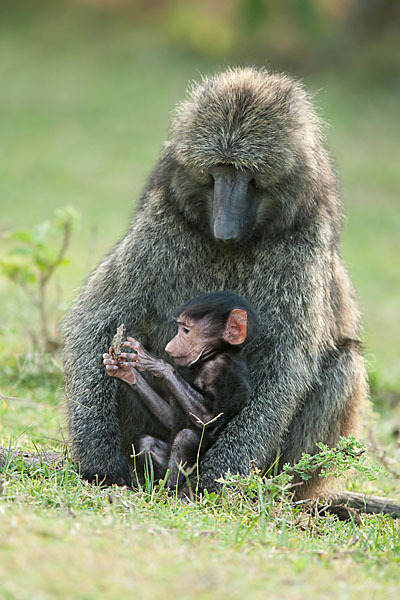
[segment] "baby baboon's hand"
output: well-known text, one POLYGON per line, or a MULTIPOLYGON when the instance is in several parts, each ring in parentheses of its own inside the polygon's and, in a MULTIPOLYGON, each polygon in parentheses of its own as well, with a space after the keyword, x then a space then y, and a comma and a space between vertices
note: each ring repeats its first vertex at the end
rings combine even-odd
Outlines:
MULTIPOLYGON (((125 361, 117 360, 113 357, 112 348, 110 348, 108 353, 103 353, 103 363, 109 376, 114 377, 121 379, 127 383, 132 385, 136 384, 136 375, 133 363, 125 361)), ((121 359, 123 356, 121 353, 121 359)), ((133 356, 132 354, 127 356, 133 356)))
POLYGON ((153 357, 149 352, 145 350, 141 343, 132 337, 127 337, 126 341, 123 344, 124 347, 128 347, 133 349, 135 353, 121 353, 120 357, 124 359, 132 360, 133 364, 136 369, 150 373, 157 377, 162 377, 164 371, 168 363, 158 358, 153 357))

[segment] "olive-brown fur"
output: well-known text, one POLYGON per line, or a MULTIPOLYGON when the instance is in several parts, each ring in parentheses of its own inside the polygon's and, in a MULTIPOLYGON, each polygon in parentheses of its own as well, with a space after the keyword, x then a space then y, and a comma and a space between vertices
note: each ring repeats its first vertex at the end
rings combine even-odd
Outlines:
MULTIPOLYGON (((340 436, 358 432, 360 408, 367 398, 364 362, 355 344, 345 342, 359 338, 359 316, 354 293, 339 252, 340 206, 336 177, 321 139, 320 127, 309 97, 301 85, 284 75, 248 68, 229 70, 201 82, 178 108, 170 136, 141 198, 129 231, 95 270, 82 289, 66 321, 65 368, 72 453, 79 460, 83 476, 121 483, 130 483, 128 462, 132 444, 143 432, 163 437, 135 395, 105 373, 101 359, 120 323, 152 353, 167 358, 163 350, 172 332, 168 319, 174 308, 191 298, 207 292, 228 289, 244 296, 254 305, 260 317, 260 330, 256 342, 247 349, 254 392, 250 402, 229 424, 200 462, 200 487, 217 488, 215 480, 226 471, 248 473, 253 459, 260 468, 268 467, 281 453, 281 463, 297 461, 302 452, 315 452, 318 440, 333 446, 340 436), (209 207, 214 195, 210 168, 224 164, 251 171, 256 219, 238 244, 217 243, 210 230, 209 207)), ((312 480, 297 493, 301 496, 317 494, 318 481, 312 480)))

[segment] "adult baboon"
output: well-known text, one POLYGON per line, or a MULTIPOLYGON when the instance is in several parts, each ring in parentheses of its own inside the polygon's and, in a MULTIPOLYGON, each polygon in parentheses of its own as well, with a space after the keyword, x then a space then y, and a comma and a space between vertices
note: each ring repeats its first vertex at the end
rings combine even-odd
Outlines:
MULTIPOLYGON (((229 289, 249 299, 261 317, 259 342, 247 348, 254 391, 250 403, 230 422, 200 462, 200 488, 217 489, 216 479, 226 471, 248 473, 252 459, 261 469, 274 462, 279 452, 282 463, 296 461, 303 452, 314 453, 318 441, 334 446, 340 437, 357 432, 360 405, 367 397, 364 364, 356 346, 359 317, 353 290, 339 252, 340 209, 336 178, 321 139, 320 128, 308 96, 301 85, 285 76, 249 68, 229 70, 203 81, 177 109, 169 142, 165 145, 159 161, 145 189, 129 231, 87 280, 66 321, 65 369, 72 451, 85 478, 130 484, 132 444, 143 432, 164 439, 169 434, 156 424, 134 392, 106 374, 100 356, 107 349, 118 324, 125 323, 129 334, 140 340, 151 353, 167 358, 163 350, 172 332, 167 318, 176 306, 205 292, 229 289)), ((317 480, 300 489, 299 496, 316 494, 317 480)))

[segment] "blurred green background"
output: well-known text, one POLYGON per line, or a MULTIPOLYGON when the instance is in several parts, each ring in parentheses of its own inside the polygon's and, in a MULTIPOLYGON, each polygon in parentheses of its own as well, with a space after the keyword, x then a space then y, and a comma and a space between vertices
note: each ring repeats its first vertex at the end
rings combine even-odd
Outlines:
MULTIPOLYGON (((0 9, 0 120, 1 142, 0 180, 1 234, 15 227, 31 226, 52 216, 55 209, 71 203, 82 215, 70 249, 71 263, 60 272, 59 281, 68 304, 86 275, 126 230, 140 192, 166 138, 174 106, 183 96, 188 83, 230 65, 266 65, 275 70, 284 70, 302 78, 314 94, 319 113, 327 123, 326 139, 335 161, 343 189, 344 205, 343 254, 361 300, 366 354, 374 385, 400 390, 399 350, 400 346, 399 292, 400 288, 399 134, 400 48, 399 39, 400 3, 395 0, 288 0, 280 2, 269 0, 170 0, 107 0, 2 2, 0 9)), ((27 348, 26 326, 35 319, 33 307, 15 287, 0 279, 1 353, 9 355, 27 348)), ((0 251, 7 252, 11 243, 2 237, 0 251)))

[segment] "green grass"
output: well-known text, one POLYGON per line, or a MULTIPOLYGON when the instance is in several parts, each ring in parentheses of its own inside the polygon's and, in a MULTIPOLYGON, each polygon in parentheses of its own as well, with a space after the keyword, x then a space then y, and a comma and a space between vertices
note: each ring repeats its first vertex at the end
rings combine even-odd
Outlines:
MULTIPOLYGON (((390 543, 380 542, 380 551, 370 550, 365 542, 352 530, 349 544, 342 544, 340 539, 334 539, 326 532, 326 544, 311 544, 306 533, 279 537, 270 533, 263 542, 255 536, 243 546, 233 542, 236 524, 226 525, 226 537, 220 538, 221 525, 202 515, 195 517, 190 531, 174 514, 168 523, 151 516, 151 509, 142 515, 133 507, 124 514, 111 505, 104 504, 99 512, 74 515, 66 511, 57 514, 47 509, 29 517, 19 509, 9 509, 9 521, 4 530, 5 541, 0 550, 0 575, 3 581, 3 598, 31 598, 30 591, 40 590, 40 598, 118 598, 130 592, 141 598, 216 598, 220 597, 245 598, 283 597, 300 600, 308 596, 319 598, 357 598, 360 594, 367 599, 384 598, 398 594, 398 559, 390 543), (371 562, 367 578, 365 566, 369 556, 371 562), (333 544, 337 545, 334 555, 329 547, 333 544), (37 564, 44 565, 39 571, 37 564)), ((377 532, 381 527, 371 520, 367 529, 377 532)))
MULTIPOLYGON (((364 516, 360 528, 351 523, 338 523, 334 517, 313 518, 291 511, 261 519, 250 505, 182 504, 173 498, 153 499, 119 489, 102 490, 83 483, 71 472, 40 469, 32 478, 19 469, 0 475, 0 599, 118 598, 130 591, 140 598, 207 597, 359 598, 376 599, 399 595, 399 525, 390 518, 364 516)), ((71 245, 71 264, 58 274, 66 302, 72 298, 88 272, 126 229, 136 201, 167 136, 173 107, 182 97, 188 81, 225 66, 176 51, 160 34, 135 27, 135 22, 73 9, 46 11, 28 10, 3 13, 0 22, 0 113, 3 151, 0 163, 0 233, 15 227, 29 227, 48 218, 59 207, 72 203, 83 215, 71 245)), ((396 476, 380 476, 376 483, 358 479, 350 484, 353 489, 398 496, 398 470, 399 446, 394 432, 400 428, 399 371, 400 323, 398 316, 400 273, 398 266, 400 219, 398 204, 400 173, 398 97, 394 90, 353 85, 348 72, 308 77, 307 86, 317 91, 316 102, 329 125, 325 133, 343 185, 344 207, 343 254, 357 289, 364 317, 364 341, 380 417, 376 426, 379 440, 385 440, 384 460, 389 460, 396 476)), ((37 347, 32 350, 27 329, 35 319, 34 308, 19 291, 0 279, 0 393, 0 445, 52 445, 65 434, 61 364, 59 356, 42 355, 37 347)), ((6 252, 11 243, 1 239, 0 252, 6 252)))
POLYGON ((366 598, 384 598, 399 591, 400 532, 398 523, 389 517, 363 516, 359 527, 352 522, 337 522, 335 517, 314 517, 275 502, 265 513, 260 504, 240 496, 226 500, 210 499, 194 504, 185 504, 164 494, 148 495, 116 488, 102 489, 82 482, 70 467, 57 470, 40 467, 28 476, 19 468, 5 472, 0 506, 0 598, 91 598, 98 595, 102 598, 118 598, 130 590, 142 598, 204 597, 263 598, 270 595, 294 599, 308 596, 322 598, 357 598, 361 592, 366 598))

